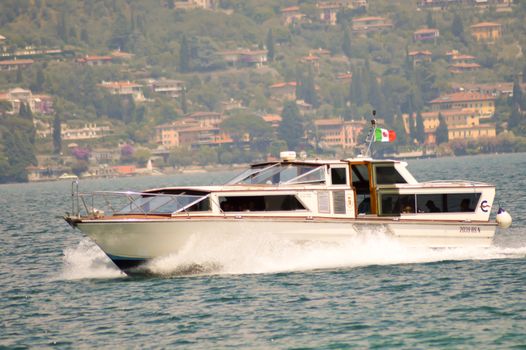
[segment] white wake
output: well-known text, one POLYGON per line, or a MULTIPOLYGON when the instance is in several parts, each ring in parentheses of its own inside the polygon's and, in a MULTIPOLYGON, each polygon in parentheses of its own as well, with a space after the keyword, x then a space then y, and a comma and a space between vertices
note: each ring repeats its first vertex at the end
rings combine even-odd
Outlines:
MULTIPOLYGON (((211 239, 194 235, 179 253, 152 260, 141 269, 142 272, 163 275, 222 274, 249 274, 286 272, 379 265, 422 263, 457 260, 477 260, 515 258, 526 258, 526 234, 509 234, 497 236, 493 246, 484 248, 479 247, 438 249, 411 247, 405 246, 382 232, 371 232, 337 243, 307 242, 295 242, 274 236, 257 236, 251 233, 238 233, 230 235, 218 235, 211 239)), ((64 256, 64 267, 62 275, 63 279, 96 278, 113 278, 125 276, 111 262, 100 249, 87 239, 83 239, 77 247, 66 249, 64 256)))

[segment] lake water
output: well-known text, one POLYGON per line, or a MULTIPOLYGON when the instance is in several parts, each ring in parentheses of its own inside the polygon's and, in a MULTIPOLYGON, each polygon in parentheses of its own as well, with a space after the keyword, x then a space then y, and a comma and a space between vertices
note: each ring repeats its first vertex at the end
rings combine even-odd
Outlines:
MULTIPOLYGON (((512 228, 498 231, 493 247, 437 250, 405 248, 380 233, 365 239, 354 239, 338 246, 298 245, 284 241, 263 240, 242 235, 226 242, 193 242, 201 247, 198 253, 186 252, 156 261, 150 266, 155 276, 129 277, 119 272, 98 248, 58 217, 70 209, 70 182, 0 185, 0 348, 170 348, 199 349, 234 348, 264 349, 271 348, 331 349, 351 348, 526 349, 526 154, 504 154, 410 161, 410 169, 418 180, 445 179, 473 179, 497 184, 496 201, 510 212, 514 220, 512 228)), ((232 173, 217 173, 82 181, 81 190, 136 190, 165 185, 218 183, 229 177, 232 173)))

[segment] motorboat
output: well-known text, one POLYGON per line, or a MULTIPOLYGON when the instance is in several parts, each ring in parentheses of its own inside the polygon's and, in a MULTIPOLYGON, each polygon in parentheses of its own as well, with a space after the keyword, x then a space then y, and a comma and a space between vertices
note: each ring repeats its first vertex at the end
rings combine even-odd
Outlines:
POLYGON ((67 222, 95 242, 118 267, 126 272, 156 258, 177 254, 187 245, 194 235, 212 239, 219 234, 233 237, 241 232, 257 235, 268 235, 294 241, 340 242, 357 235, 379 230, 408 246, 442 247, 491 246, 499 222, 504 227, 511 225, 511 216, 501 209, 496 220, 490 218, 494 204, 495 186, 487 183, 462 180, 451 180, 418 182, 402 161, 377 159, 365 156, 339 160, 299 159, 294 152, 282 152, 279 160, 254 164, 224 185, 168 187, 154 188, 139 192, 107 192, 79 193, 78 180, 72 184, 72 211, 64 217, 67 222))

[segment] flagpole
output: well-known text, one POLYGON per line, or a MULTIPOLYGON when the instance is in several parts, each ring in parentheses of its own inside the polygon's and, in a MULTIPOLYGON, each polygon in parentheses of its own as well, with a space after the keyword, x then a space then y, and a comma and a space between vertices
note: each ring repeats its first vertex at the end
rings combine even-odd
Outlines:
MULTIPOLYGON (((374 139, 374 135, 373 134, 375 130, 376 126, 376 121, 377 120, 373 119, 371 121, 371 127, 367 136, 366 141, 367 142, 369 142, 368 145, 365 155, 365 157, 369 157, 369 154, 372 143, 374 139)), ((377 111, 373 110, 372 115, 373 113, 373 117, 375 117, 377 111)))

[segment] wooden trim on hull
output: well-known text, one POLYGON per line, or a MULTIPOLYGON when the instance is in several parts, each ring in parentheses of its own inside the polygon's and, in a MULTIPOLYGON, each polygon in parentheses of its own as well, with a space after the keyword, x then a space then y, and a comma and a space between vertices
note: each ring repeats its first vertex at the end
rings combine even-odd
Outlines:
POLYGON ((147 215, 129 215, 127 216, 117 216, 97 218, 81 218, 75 221, 75 225, 81 223, 85 224, 110 223, 146 223, 163 222, 194 221, 222 221, 226 220, 239 221, 247 220, 252 221, 256 220, 259 221, 263 220, 268 221, 284 221, 289 222, 293 221, 302 222, 338 222, 361 223, 366 224, 370 223, 379 224, 426 224, 449 225, 470 225, 497 226, 497 222, 481 221, 440 220, 434 219, 423 220, 421 219, 399 219, 401 218, 367 217, 350 218, 342 217, 316 217, 306 216, 302 217, 296 216, 255 216, 249 215, 245 216, 241 215, 207 216, 192 216, 166 217, 147 215))

